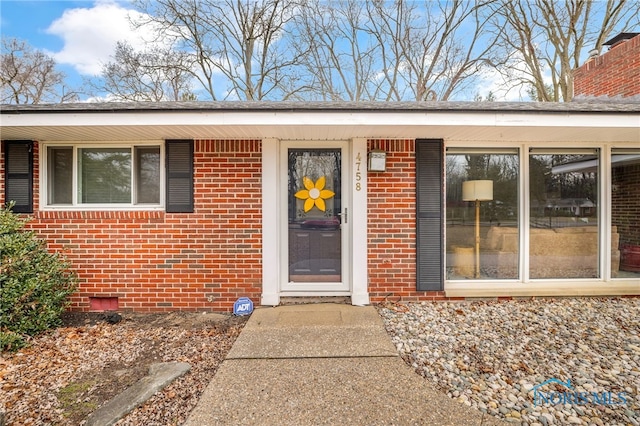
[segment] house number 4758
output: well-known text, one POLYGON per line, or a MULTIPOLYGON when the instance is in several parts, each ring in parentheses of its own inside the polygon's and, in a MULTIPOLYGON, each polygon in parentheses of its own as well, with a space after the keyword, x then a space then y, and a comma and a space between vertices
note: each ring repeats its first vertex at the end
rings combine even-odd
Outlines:
POLYGON ((355 166, 356 164, 355 179, 355 190, 357 191, 361 191, 362 187, 361 181, 362 179, 362 174, 361 169, 362 159, 361 152, 357 152, 355 166))

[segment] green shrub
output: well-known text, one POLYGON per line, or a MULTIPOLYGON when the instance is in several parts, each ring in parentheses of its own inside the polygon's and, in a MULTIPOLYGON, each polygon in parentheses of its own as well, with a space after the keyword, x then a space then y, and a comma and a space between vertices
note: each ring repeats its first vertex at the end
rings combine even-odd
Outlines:
POLYGON ((14 350, 24 345, 24 337, 36 335, 60 324, 62 314, 68 305, 68 297, 76 290, 77 276, 69 270, 69 264, 57 253, 48 253, 45 241, 36 237, 35 233, 24 229, 26 220, 11 212, 11 206, 0 210, 0 350, 14 350))
POLYGON ((25 346, 26 342, 23 336, 19 334, 9 331, 0 331, 0 351, 6 350, 9 351, 16 351, 25 346))

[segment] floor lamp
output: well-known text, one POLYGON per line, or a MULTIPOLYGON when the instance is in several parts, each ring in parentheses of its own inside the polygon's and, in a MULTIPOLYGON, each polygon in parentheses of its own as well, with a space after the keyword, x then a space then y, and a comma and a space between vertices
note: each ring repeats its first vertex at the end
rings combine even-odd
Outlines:
POLYGON ((475 201, 475 274, 474 278, 480 278, 480 201, 493 201, 493 181, 489 180, 473 180, 463 182, 462 187, 462 195, 463 201, 475 201))

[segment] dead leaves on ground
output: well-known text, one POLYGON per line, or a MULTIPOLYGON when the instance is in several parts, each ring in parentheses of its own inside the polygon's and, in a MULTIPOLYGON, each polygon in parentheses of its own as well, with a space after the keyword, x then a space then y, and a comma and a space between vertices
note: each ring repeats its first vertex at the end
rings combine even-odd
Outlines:
MULTIPOLYGON (((192 371, 198 372, 198 364, 206 365, 206 369, 215 370, 230 348, 241 327, 203 327, 195 330, 177 326, 137 327, 135 323, 122 322, 114 325, 102 323, 80 327, 60 328, 32 340, 31 346, 16 353, 0 353, 0 411, 5 411, 8 424, 34 425, 52 423, 62 425, 78 424, 80 419, 73 417, 73 408, 68 406, 76 401, 64 401, 65 390, 77 383, 98 377, 102 380, 109 380, 111 369, 115 372, 130 369, 146 369, 152 362, 173 361, 188 362, 192 364, 192 371)), ((116 385, 114 377, 114 383, 100 383, 84 393, 102 387, 105 399, 109 392, 103 388, 116 385)), ((178 389, 169 390, 168 400, 179 400, 175 396, 178 389)), ((83 400, 77 403, 86 405, 89 400, 83 396, 83 400)), ((96 405, 104 403, 98 394, 96 405)))

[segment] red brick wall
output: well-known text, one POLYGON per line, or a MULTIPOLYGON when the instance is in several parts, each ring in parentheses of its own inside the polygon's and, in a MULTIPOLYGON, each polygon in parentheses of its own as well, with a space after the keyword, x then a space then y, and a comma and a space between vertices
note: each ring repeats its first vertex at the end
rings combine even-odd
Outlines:
MULTIPOLYGON (((51 249, 64 252, 80 275, 80 289, 72 299, 72 309, 89 310, 89 297, 118 297, 119 309, 141 311, 200 310, 230 311, 237 297, 248 296, 258 305, 261 292, 261 143, 257 141, 198 140, 195 144, 195 212, 191 214, 173 214, 160 211, 121 211, 111 212, 69 211, 63 212, 39 211, 38 143, 34 151, 34 219, 29 226, 48 242, 51 249)), ((372 303, 390 301, 445 300, 444 292, 416 292, 415 175, 415 142, 411 140, 370 140, 368 149, 381 149, 387 152, 387 172, 368 174, 368 246, 369 290, 372 303)))
MULTIPOLYGON (((199 310, 229 311, 237 297, 248 296, 258 305, 261 292, 261 220, 261 141, 198 140, 195 144, 195 212, 190 214, 166 213, 162 211, 65 211, 39 211, 38 170, 38 144, 34 153, 35 215, 29 226, 48 242, 51 249, 64 252, 80 275, 80 289, 72 299, 72 309, 89 310, 91 297, 118 297, 119 309, 141 311, 199 310)), ((445 300, 444 292, 416 292, 416 207, 415 140, 370 140, 368 149, 381 149, 387 152, 387 172, 368 174, 368 260, 369 290, 372 303, 391 301, 445 300)))
POLYGON ((626 97, 640 95, 640 35, 616 46, 599 56, 590 60, 581 67, 574 71, 574 96, 619 96, 626 97))
POLYGON ((386 151, 386 173, 368 173, 368 266, 370 299, 373 304, 387 300, 394 301, 445 300, 444 292, 425 292, 416 290, 416 184, 415 161, 415 140, 369 140, 367 150, 380 149, 386 151))
POLYGON ((195 188, 195 213, 179 214, 156 211, 122 211, 114 212, 68 211, 64 212, 38 211, 38 153, 34 151, 35 215, 29 226, 48 241, 50 249, 63 251, 79 273, 80 289, 72 299, 72 309, 89 310, 89 297, 118 297, 119 309, 141 311, 198 310, 230 311, 237 297, 247 296, 258 304, 261 292, 261 141, 200 140, 195 142, 194 156, 195 188))

